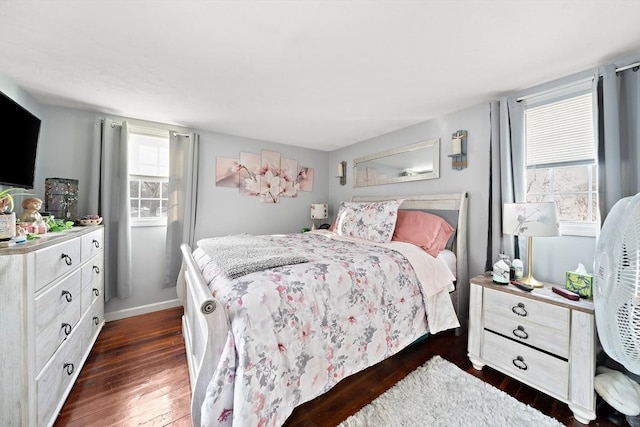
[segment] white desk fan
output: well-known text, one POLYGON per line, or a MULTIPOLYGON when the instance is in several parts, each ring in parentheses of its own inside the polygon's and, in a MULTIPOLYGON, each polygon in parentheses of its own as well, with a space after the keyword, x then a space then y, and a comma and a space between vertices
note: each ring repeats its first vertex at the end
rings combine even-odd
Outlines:
MULTIPOLYGON (((640 375, 640 192, 636 196, 624 198, 616 203, 604 222, 596 249, 594 295, 593 295, 598 336, 605 352, 614 360, 622 365, 632 374, 640 375)), ((635 426, 640 418, 640 384, 623 373, 606 368, 598 368, 595 384, 598 392, 604 400, 620 412, 626 415, 630 424, 635 426)))

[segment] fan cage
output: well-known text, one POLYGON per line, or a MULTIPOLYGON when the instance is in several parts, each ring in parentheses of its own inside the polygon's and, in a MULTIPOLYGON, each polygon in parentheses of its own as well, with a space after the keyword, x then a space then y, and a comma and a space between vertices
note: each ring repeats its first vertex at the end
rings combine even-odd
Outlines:
POLYGON ((597 247, 596 256, 594 292, 594 301, 599 338, 606 353, 613 359, 624 365, 626 369, 640 376, 640 193, 634 197, 625 198, 618 202, 610 212, 603 226, 597 247))

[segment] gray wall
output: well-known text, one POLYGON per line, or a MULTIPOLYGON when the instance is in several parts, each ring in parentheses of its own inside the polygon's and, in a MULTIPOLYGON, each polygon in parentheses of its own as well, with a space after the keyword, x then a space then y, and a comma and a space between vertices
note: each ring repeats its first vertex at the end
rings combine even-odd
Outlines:
MULTIPOLYGON (((296 232, 311 225, 309 204, 327 202, 329 181, 327 173, 329 153, 211 132, 195 130, 201 137, 199 162, 200 172, 200 188, 197 215, 196 238, 245 232, 257 234, 296 232), (260 203, 259 198, 239 196, 237 189, 215 187, 215 160, 217 156, 239 157, 240 151, 259 152, 264 149, 280 152, 283 157, 294 159, 301 165, 314 168, 315 175, 313 192, 299 192, 297 198, 282 198, 279 204, 260 203)), ((39 104, 11 80, 0 75, 0 90, 18 102, 42 120, 36 165, 34 195, 44 199, 44 179, 50 177, 69 178, 79 180, 78 214, 83 215, 88 213, 94 124, 97 113, 93 111, 71 109, 39 104)), ((133 272, 134 290, 127 300, 112 299, 105 307, 106 315, 116 318, 127 314, 135 314, 140 307, 156 304, 162 304, 176 299, 175 288, 162 289, 164 269, 159 268, 164 262, 165 227, 135 227, 132 232, 133 272)))
POLYGON ((490 131, 489 102, 456 112, 337 150, 330 153, 329 165, 334 177, 338 161, 347 160, 347 185, 340 186, 337 178, 330 178, 329 198, 330 206, 330 216, 334 217, 341 201, 347 201, 354 195, 408 195, 442 193, 453 193, 465 191, 469 192, 469 242, 470 246, 469 273, 474 275, 483 271, 484 267, 487 237, 489 182, 489 151, 490 131), (440 137, 440 179, 354 188, 353 161, 356 158, 430 139, 440 137), (450 156, 452 147, 451 135, 458 130, 468 130, 467 146, 468 167, 460 171, 452 170, 450 156))
MULTIPOLYGON (((340 201, 348 200, 354 195, 404 195, 469 191, 469 204, 470 253, 469 268, 471 276, 484 270, 487 236, 489 180, 489 103, 455 112, 329 153, 218 133, 194 130, 201 134, 199 189, 196 232, 196 239, 245 232, 255 234, 299 232, 301 228, 310 226, 309 204, 329 202, 331 220, 340 201), (263 204, 255 197, 240 196, 236 189, 215 186, 214 174, 216 156, 238 157, 240 151, 259 152, 266 149, 280 152, 282 156, 298 160, 299 164, 316 169, 313 192, 299 192, 297 198, 283 198, 279 204, 263 204), (354 188, 352 162, 355 158, 429 139, 440 138, 440 178, 432 180, 354 188), (468 167, 461 171, 451 170, 451 134, 460 128, 468 131, 468 167), (340 186, 336 174, 337 163, 343 160, 348 162, 346 186, 340 186)), ((44 179, 48 177, 79 179, 79 214, 88 213, 89 182, 95 112, 40 105, 10 80, 3 77, 0 81, 0 89, 43 120, 37 158, 35 194, 44 197, 44 179)), ((106 306, 106 313, 124 313, 149 304, 160 304, 176 299, 175 288, 163 289, 161 285, 164 248, 164 227, 140 227, 133 230, 133 277, 135 284, 132 296, 125 300, 112 299, 106 306)), ((563 283, 565 270, 574 268, 579 261, 592 270, 595 238, 564 237, 536 239, 534 246, 535 274, 541 280, 563 283)))

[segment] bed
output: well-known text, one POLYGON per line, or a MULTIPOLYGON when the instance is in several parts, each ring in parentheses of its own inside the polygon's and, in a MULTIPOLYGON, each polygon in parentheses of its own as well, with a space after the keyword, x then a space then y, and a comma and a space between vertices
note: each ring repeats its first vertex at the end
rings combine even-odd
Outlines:
MULTIPOLYGON (((460 334, 466 327, 468 298, 467 245, 467 192, 452 194, 385 197, 356 197, 342 206, 339 218, 351 218, 341 212, 352 208, 357 216, 361 206, 371 204, 387 208, 395 203, 398 215, 428 212, 444 219, 454 230, 445 250, 427 256, 426 249, 404 241, 375 241, 378 235, 362 237, 345 232, 350 225, 336 224, 339 232, 322 230, 306 233, 266 236, 232 236, 200 240, 196 250, 182 244, 183 263, 177 285, 178 295, 184 306, 183 330, 192 390, 192 420, 194 425, 243 425, 277 426, 283 423, 295 407, 324 393, 344 378, 395 354, 422 336, 455 327, 460 334), (263 269, 246 270, 247 265, 236 263, 239 256, 216 258, 225 246, 244 249, 248 257, 257 260, 276 246, 288 257, 283 263, 263 269)), ((360 232, 370 233, 375 227, 364 224, 360 232)))

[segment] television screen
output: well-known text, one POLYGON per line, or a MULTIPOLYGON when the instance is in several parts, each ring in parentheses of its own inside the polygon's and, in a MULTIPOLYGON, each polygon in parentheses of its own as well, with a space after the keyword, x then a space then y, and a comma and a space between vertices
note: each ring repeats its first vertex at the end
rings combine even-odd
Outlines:
POLYGON ((2 129, 2 149, 0 158, 6 159, 0 168, 0 185, 28 188, 33 188, 37 146, 41 121, 35 116, 3 93, 0 93, 0 122, 2 129))

